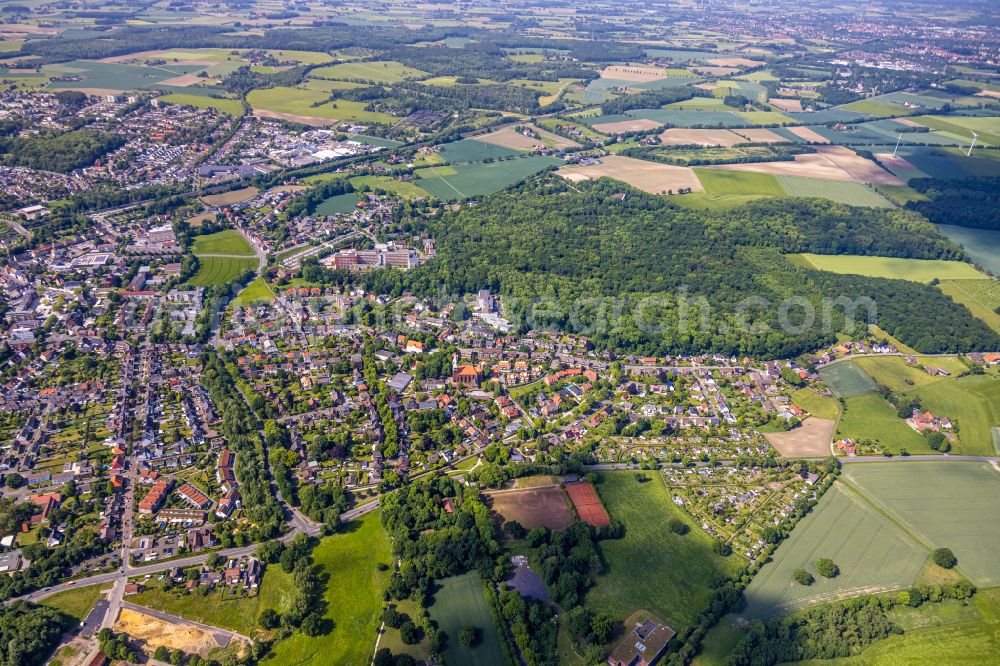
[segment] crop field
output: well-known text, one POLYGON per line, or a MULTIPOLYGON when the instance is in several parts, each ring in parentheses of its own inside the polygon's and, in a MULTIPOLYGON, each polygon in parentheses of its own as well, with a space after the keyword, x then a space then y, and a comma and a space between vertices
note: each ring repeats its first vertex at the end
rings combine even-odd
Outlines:
POLYGON ((70 75, 81 79, 73 81, 56 81, 49 86, 55 89, 93 89, 119 91, 151 88, 175 78, 203 70, 205 65, 190 65, 169 63, 156 66, 133 65, 110 62, 78 60, 63 64, 43 67, 43 73, 52 76, 65 76, 70 75))
MULTIPOLYGON (((378 564, 392 565, 392 556, 389 541, 383 530, 378 512, 374 512, 348 526, 342 533, 322 539, 313 552, 314 562, 321 566, 329 579, 325 586, 324 598, 327 604, 324 618, 333 624, 333 630, 323 636, 309 637, 298 630, 289 638, 275 644, 269 657, 263 662, 271 666, 301 666, 314 663, 335 664, 347 666, 369 663, 373 655, 375 634, 379 626, 382 607, 383 592, 388 583, 389 572, 378 571, 378 564)), ((267 586, 267 573, 262 588, 267 586)))
POLYGON ((218 254, 253 257, 255 253, 253 249, 245 239, 237 231, 227 229, 216 233, 198 236, 194 240, 193 253, 197 255, 208 254, 218 254))
POLYGON ((1000 650, 1000 588, 978 591, 968 604, 962 606, 956 602, 946 602, 938 604, 926 604, 918 609, 894 610, 891 616, 893 621, 903 627, 905 632, 877 642, 855 656, 825 660, 813 660, 798 662, 798 666, 910 666, 914 664, 933 664, 937 666, 962 666, 992 663, 1000 650))
POLYGON ((192 286, 215 286, 228 284, 244 273, 257 268, 258 262, 256 258, 205 257, 204 257, 199 259, 200 266, 198 271, 187 283, 192 286))
POLYGON ((957 138, 972 141, 971 132, 975 131, 978 135, 977 143, 995 147, 1000 146, 1000 118, 990 117, 949 116, 945 117, 937 116, 920 116, 914 118, 915 121, 936 131, 940 131, 957 138))
POLYGON ((710 197, 721 197, 746 195, 783 197, 786 193, 778 181, 773 175, 760 173, 744 172, 699 168, 695 168, 694 172, 704 188, 706 195, 710 197))
POLYGON ((922 461, 899 464, 887 463, 853 464, 845 467, 844 479, 859 488, 877 505, 928 546, 951 548, 958 560, 958 569, 978 587, 1000 586, 1000 473, 988 463, 950 461, 946 462, 922 461))
POLYGON ((957 302, 962 303, 977 317, 986 323, 995 331, 1000 332, 1000 315, 998 311, 1000 307, 1000 282, 991 278, 976 280, 943 280, 937 285, 940 290, 957 302))
POLYGON ((811 512, 796 525, 791 534, 776 550, 770 562, 764 565, 746 589, 746 609, 740 614, 747 619, 759 619, 786 614, 800 608, 867 593, 881 592, 908 586, 913 582, 928 556, 928 552, 887 518, 872 508, 851 490, 838 482, 828 490, 811 512), (835 578, 827 579, 817 573, 814 564, 819 558, 831 558, 842 572, 835 578), (802 567, 814 575, 815 584, 804 586, 793 580, 792 571, 802 567))
POLYGON ((741 564, 735 556, 724 558, 712 553, 713 537, 701 530, 685 511, 674 505, 660 475, 648 472, 641 482, 637 472, 605 472, 599 489, 609 513, 626 526, 625 538, 600 542, 608 568, 587 595, 587 606, 597 611, 606 611, 614 617, 625 618, 639 610, 648 610, 677 631, 682 631, 708 603, 711 580, 721 573, 733 573, 741 564), (668 525, 670 519, 678 519, 690 525, 691 531, 684 535, 673 534, 668 525))
POLYGON ((199 108, 213 108, 233 116, 242 116, 245 110, 241 101, 232 99, 226 99, 214 97, 182 93, 172 93, 158 98, 162 102, 196 107, 199 108))
POLYGON ((558 170, 557 174, 573 182, 596 179, 606 177, 615 179, 652 194, 659 194, 684 188, 690 188, 698 192, 703 188, 690 167, 680 167, 626 157, 612 155, 603 157, 600 164, 582 166, 571 165, 558 170))
POLYGON ((834 420, 812 416, 803 420, 800 426, 786 432, 778 432, 764 433, 765 437, 774 448, 783 456, 787 458, 816 458, 827 457, 831 455, 830 446, 836 423, 834 420))
POLYGON ((456 163, 482 162, 488 159, 495 159, 520 156, 524 153, 519 149, 513 149, 502 145, 467 139, 455 142, 446 144, 439 148, 438 152, 447 162, 456 163))
POLYGON ((350 181, 353 187, 360 190, 366 187, 371 189, 389 192, 406 199, 414 199, 427 198, 428 193, 413 181, 401 181, 389 176, 379 176, 369 175, 352 177, 350 181))
POLYGON ((563 149, 579 147, 579 143, 536 127, 532 128, 539 135, 538 139, 531 138, 515 131, 513 127, 509 127, 483 135, 476 136, 474 140, 515 150, 531 150, 540 144, 556 149, 563 149))
POLYGON ((355 210, 359 201, 361 201, 361 195, 353 192, 332 196, 320 203, 315 212, 320 215, 332 215, 340 213, 347 213, 355 210))
POLYGON ((312 106, 329 98, 325 92, 298 87, 276 87, 253 90, 247 96, 247 101, 255 111, 264 111, 289 120, 314 119, 328 122, 332 121, 353 120, 367 122, 392 123, 398 119, 386 113, 365 111, 366 103, 342 100, 312 106))
POLYGON ((574 522, 576 517, 566 495, 557 484, 539 487, 508 490, 487 493, 491 509, 501 516, 504 521, 516 521, 529 530, 543 525, 553 530, 563 530, 574 522))
POLYGON ((545 156, 531 156, 489 163, 462 165, 456 167, 457 175, 415 180, 415 184, 436 198, 446 201, 491 194, 533 175, 551 166, 562 165, 562 160, 545 156))
POLYGON ((879 393, 871 392, 845 398, 846 405, 836 431, 836 438, 867 439, 876 441, 889 451, 898 454, 905 450, 912 454, 921 453, 933 453, 927 445, 923 437, 903 421, 898 415, 895 408, 879 393))
POLYGON ((913 259, 851 255, 820 255, 804 253, 789 256, 792 261, 798 265, 828 272, 907 280, 926 283, 936 279, 969 279, 978 280, 986 277, 969 264, 957 261, 913 259))
POLYGON ((893 205, 885 198, 875 191, 857 182, 836 181, 788 175, 778 175, 777 180, 788 195, 798 197, 817 197, 849 205, 879 208, 889 208, 893 205))
POLYGON ((946 225, 937 225, 938 230, 952 241, 962 246, 973 260, 992 273, 1000 275, 1000 231, 996 231, 946 225))
POLYGON ((444 650, 444 656, 447 664, 473 664, 487 666, 504 666, 506 662, 500 643, 499 635, 483 593, 481 578, 475 572, 440 580, 442 586, 434 595, 434 603, 429 609, 430 616, 449 637, 444 650), (472 626, 480 629, 481 639, 479 643, 468 648, 462 647, 458 641, 458 632, 462 626, 472 626))
POLYGON ((827 366, 819 370, 820 377, 835 395, 845 398, 873 391, 877 388, 874 382, 854 361, 846 361, 827 366))
POLYGON ((421 78, 429 76, 426 72, 406 66, 394 61, 374 61, 370 62, 357 62, 345 63, 318 68, 310 71, 311 76, 317 78, 373 81, 377 83, 397 83, 405 80, 421 78))

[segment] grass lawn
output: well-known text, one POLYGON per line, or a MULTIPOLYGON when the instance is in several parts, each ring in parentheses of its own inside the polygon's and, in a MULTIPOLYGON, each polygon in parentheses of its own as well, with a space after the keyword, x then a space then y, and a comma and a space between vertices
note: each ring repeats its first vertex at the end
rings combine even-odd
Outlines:
POLYGON ((377 564, 391 564, 392 559, 389 540, 382 528, 379 512, 374 512, 346 527, 347 532, 323 539, 312 554, 316 563, 322 566, 329 576, 324 597, 328 606, 324 617, 334 623, 334 629, 328 635, 312 638, 298 632, 274 646, 271 655, 260 662, 266 666, 285 666, 321 663, 350 665, 367 664, 371 660, 382 607, 382 595, 389 578, 389 572, 378 572, 377 564))
POLYGON ((199 259, 200 264, 199 271, 186 283, 192 286, 216 286, 230 283, 245 272, 256 269, 258 263, 257 258, 203 257, 199 259))
POLYGON ((367 103, 342 100, 326 102, 330 93, 298 87, 274 87, 274 88, 252 90, 246 97, 252 108, 313 118, 337 120, 353 120, 384 123, 395 123, 396 117, 384 113, 364 111, 367 103))
POLYGON ((692 662, 692 666, 725 666, 728 656, 745 634, 731 622, 731 618, 727 616, 723 618, 707 632, 701 644, 701 649, 692 662))
POLYGON ((865 276, 907 280, 926 283, 935 279, 978 279, 987 277, 970 264, 956 261, 896 258, 869 256, 845 255, 820 255, 806 253, 794 255, 788 255, 794 263, 809 268, 842 274, 853 274, 865 276))
POLYGON ((96 602, 102 597, 101 590, 109 588, 108 584, 97 584, 64 591, 51 596, 41 602, 41 605, 48 606, 80 621, 86 618, 96 602))
POLYGON ((787 195, 776 177, 770 174, 713 169, 696 168, 694 171, 705 190, 706 195, 710 197, 718 197, 746 195, 783 197, 787 195))
POLYGON ((846 398, 846 407, 836 430, 835 438, 868 439, 877 441, 887 450, 898 454, 904 449, 911 453, 933 453, 927 445, 923 437, 899 418, 894 407, 875 391, 846 398))
POLYGON ((414 199, 427 198, 428 194, 414 181, 400 181, 388 176, 370 176, 357 176, 350 179, 352 185, 357 191, 367 187, 373 190, 381 190, 389 192, 406 199, 414 199))
POLYGON ((929 547, 947 547, 952 549, 958 559, 958 570, 979 587, 988 587, 1000 584, 1000 473, 987 463, 951 461, 917 461, 900 464, 886 463, 853 464, 845 467, 844 480, 860 489, 869 500, 929 547))
POLYGON ((811 389, 807 388, 803 388, 794 392, 791 397, 793 404, 805 410, 814 416, 831 420, 836 419, 840 411, 839 403, 834 398, 820 395, 811 389))
POLYGON ((1000 282, 991 278, 979 280, 943 280, 938 284, 938 288, 955 301, 966 306, 972 314, 986 323, 995 331, 1000 333, 1000 315, 998 311, 1000 307, 1000 282))
POLYGON ((745 592, 747 604, 741 615, 747 618, 763 618, 784 614, 808 606, 857 595, 909 586, 919 573, 929 552, 890 520, 870 506, 850 488, 838 481, 823 497, 814 509, 796 525, 791 534, 776 550, 771 561, 763 566, 745 592), (832 558, 841 570, 840 575, 830 580, 816 573, 814 562, 823 557, 832 558), (803 586, 792 579, 792 571, 801 567, 813 574, 816 581, 812 586, 803 586))
POLYGON ((234 301, 237 306, 244 306, 252 304, 259 301, 269 301, 274 300, 275 296, 262 277, 258 277, 243 289, 234 301))
POLYGON ((451 577, 440 581, 441 587, 434 595, 434 603, 429 609, 430 616, 449 637, 444 652, 445 664, 474 664, 478 666, 502 666, 506 663, 500 643, 499 635, 483 593, 481 577, 476 573, 471 572, 463 575, 451 577), (481 630, 481 641, 470 648, 463 648, 458 641, 458 631, 463 626, 474 626, 481 630))
POLYGON ((595 610, 605 611, 620 622, 638 610, 650 611, 678 632, 684 629, 706 605, 710 595, 710 582, 720 573, 732 573, 741 563, 735 555, 725 559, 711 552, 714 538, 705 533, 682 509, 673 504, 660 475, 646 472, 648 480, 640 483, 635 472, 604 472, 598 490, 611 516, 625 524, 626 532, 624 539, 601 541, 600 546, 608 568, 587 595, 586 604, 595 610), (673 533, 668 526, 669 521, 676 518, 691 525, 690 533, 682 536, 673 533))
POLYGON ((251 257, 255 256, 254 250, 244 238, 236 231, 228 229, 216 233, 198 236, 194 238, 193 251, 194 255, 211 254, 219 254, 251 257))
POLYGON ((224 113, 235 116, 242 116, 245 111, 244 107, 241 101, 232 99, 225 99, 213 97, 181 93, 173 93, 157 98, 161 101, 176 104, 196 107, 199 108, 214 108, 224 113))
POLYGON ((170 613, 180 617, 244 634, 250 635, 259 628, 258 619, 264 609, 271 608, 280 612, 288 608, 291 601, 291 575, 282 571, 279 565, 268 565, 260 591, 257 596, 243 598, 227 594, 225 589, 218 589, 205 596, 178 588, 168 591, 163 591, 162 582, 155 577, 146 582, 144 590, 129 599, 137 604, 170 613))
POLYGON ((345 63, 317 68, 311 71, 310 75, 317 78, 373 81, 379 83, 396 83, 406 80, 426 77, 429 73, 406 66, 394 61, 372 61, 370 62, 359 62, 345 63))
POLYGON ((1000 652, 1000 589, 980 590, 968 604, 950 601, 934 604, 927 604, 916 609, 894 609, 891 614, 893 621, 903 627, 905 633, 878 642, 854 656, 828 660, 814 660, 798 662, 802 666, 907 666, 915 664, 933 664, 937 666, 958 666, 993 663, 1000 652))
POLYGON ((822 380, 835 395, 845 398, 876 390, 876 385, 872 378, 853 361, 843 361, 820 369, 819 374, 822 380))

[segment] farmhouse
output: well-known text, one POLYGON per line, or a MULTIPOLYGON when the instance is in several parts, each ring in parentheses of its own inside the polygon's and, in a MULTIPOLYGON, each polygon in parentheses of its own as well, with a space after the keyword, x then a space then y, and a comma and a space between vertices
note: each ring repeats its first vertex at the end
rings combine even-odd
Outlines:
POLYGON ((672 629, 649 618, 629 632, 622 641, 609 656, 607 662, 611 666, 647 666, 655 662, 675 633, 672 629))

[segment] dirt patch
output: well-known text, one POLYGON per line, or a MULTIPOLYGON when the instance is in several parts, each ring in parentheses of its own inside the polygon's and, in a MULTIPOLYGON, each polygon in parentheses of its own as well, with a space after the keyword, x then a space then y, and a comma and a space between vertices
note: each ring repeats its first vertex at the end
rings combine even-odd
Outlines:
POLYGON ((177 87, 187 87, 198 86, 211 80, 192 74, 185 74, 161 81, 158 85, 177 87))
POLYGON ((800 426, 788 432, 776 433, 766 433, 765 437, 782 456, 790 458, 815 458, 831 456, 830 446, 834 432, 836 421, 814 417, 807 417, 800 426))
POLYGON ((194 627, 177 625, 130 609, 123 608, 114 626, 115 631, 123 632, 145 644, 151 651, 162 645, 170 649, 179 649, 206 657, 210 651, 219 646, 210 633, 194 627))
POLYGON ((533 126, 531 128, 540 138, 533 138, 516 131, 512 126, 484 135, 473 137, 475 140, 490 144, 517 150, 533 150, 537 148, 546 148, 550 146, 559 149, 563 149, 581 147, 579 143, 533 126))
POLYGON ((584 482, 566 484, 566 492, 573 504, 581 520, 595 527, 610 525, 610 519, 592 484, 584 482))
POLYGON ((671 190, 676 191, 682 188, 690 188, 694 191, 702 191, 702 186, 691 168, 662 164, 620 156, 605 156, 600 164, 584 166, 569 166, 558 170, 556 174, 575 182, 587 179, 609 177, 624 182, 646 192, 656 194, 671 190))
POLYGON ((707 62, 713 65, 725 67, 757 67, 764 63, 740 57, 727 57, 725 58, 715 58, 707 59, 707 62))
POLYGON ((893 121, 906 126, 913 127, 925 127, 917 122, 907 118, 894 118, 893 121))
POLYGON ((554 530, 564 529, 575 522, 575 516, 571 508, 566 495, 558 485, 552 485, 525 489, 497 491, 485 494, 491 509, 499 515, 503 521, 516 521, 528 530, 541 526, 554 530))
POLYGON ((188 224, 195 227, 201 226, 204 223, 210 221, 214 221, 216 217, 216 213, 203 213, 184 219, 188 224))
POLYGON ((816 149, 818 154, 825 157, 849 174, 856 180, 863 183, 887 185, 903 185, 907 184, 870 160, 864 158, 848 148, 843 146, 821 146, 816 149))
POLYGON ((613 79, 634 82, 648 82, 664 78, 670 75, 664 69, 656 67, 642 66, 608 66, 601 73, 601 78, 613 79))
POLYGON ((787 112, 802 112, 802 102, 798 99, 793 99, 769 98, 768 103, 782 111, 787 112))
POLYGON ((644 131, 661 127, 664 123, 648 119, 641 119, 637 118, 628 120, 595 124, 592 128, 596 131, 607 134, 614 134, 637 131, 644 131))
POLYGON ((708 66, 702 66, 698 67, 694 67, 692 71, 708 76, 723 77, 731 75, 739 72, 739 68, 734 67, 708 66))
POLYGON ((795 155, 795 161, 762 162, 722 165, 715 165, 703 167, 710 169, 721 169, 782 175, 805 176, 830 180, 849 181, 854 180, 850 174, 822 155, 818 154, 795 155))
POLYGON ((237 203, 251 199, 259 194, 259 189, 255 187, 249 187, 213 195, 207 195, 202 197, 202 201, 206 204, 212 206, 223 206, 237 203))
POLYGON ((310 187, 306 185, 282 185, 271 188, 267 192, 275 192, 296 193, 304 191, 310 189, 310 187))
POLYGON ((787 129, 792 133, 810 143, 829 144, 830 142, 828 139, 811 129, 806 127, 798 126, 790 127, 787 129))
POLYGON ((893 168, 909 171, 909 170, 918 171, 918 169, 903 157, 898 155, 894 156, 889 153, 878 153, 874 155, 881 163, 893 168))
POLYGON ((551 475, 544 475, 540 476, 521 477, 514 480, 514 488, 521 489, 532 488, 544 486, 559 485, 559 479, 551 475))
POLYGON ((325 127, 335 125, 340 122, 338 119, 320 118, 273 111, 264 109, 255 109, 252 114, 257 117, 284 120, 311 126, 320 127, 325 127))
POLYGON ((725 129, 699 129, 669 128, 659 135, 660 141, 665 145, 692 145, 729 147, 746 142, 744 138, 732 131, 725 129))
POLYGON ((748 141, 754 143, 764 143, 768 144, 789 143, 788 139, 768 129, 760 128, 762 129, 742 129, 734 130, 735 133, 741 136, 748 141))

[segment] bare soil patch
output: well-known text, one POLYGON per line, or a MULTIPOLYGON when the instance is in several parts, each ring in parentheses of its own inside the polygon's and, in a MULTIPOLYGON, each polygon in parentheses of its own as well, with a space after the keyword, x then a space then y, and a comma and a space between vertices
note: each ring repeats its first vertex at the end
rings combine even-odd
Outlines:
POLYGON ((760 162, 723 165, 714 165, 703 167, 710 169, 722 169, 784 175, 805 176, 833 180, 848 181, 855 180, 849 173, 821 154, 804 154, 795 156, 795 161, 760 162))
POLYGON ((130 609, 123 608, 114 626, 115 631, 123 632, 154 649, 162 645, 170 649, 179 649, 206 657, 210 651, 219 646, 209 633, 194 627, 177 625, 130 609))
POLYGON ((566 495, 558 485, 513 490, 503 490, 485 494, 491 508, 505 521, 516 521, 528 530, 541 526, 554 530, 563 530, 575 521, 575 516, 566 495))
POLYGON ((248 200, 259 194, 259 189, 255 187, 249 187, 213 195, 207 195, 202 197, 203 202, 208 205, 215 206, 224 206, 248 200))
POLYGON ((708 76, 725 77, 739 72, 739 68, 733 67, 711 66, 702 66, 693 68, 693 71, 708 76))
POLYGON ((849 174, 856 180, 866 183, 888 185, 906 185, 903 181, 880 167, 872 161, 864 158, 848 148, 843 146, 822 146, 817 148, 817 152, 828 159, 849 174))
POLYGON ((603 177, 609 177, 626 183, 646 192, 656 194, 670 190, 676 191, 681 188, 690 188, 694 191, 703 191, 702 185, 691 168, 662 164, 620 156, 605 156, 600 164, 584 166, 568 166, 558 170, 557 174, 574 182, 578 182, 585 179, 597 179, 603 177))
POLYGON ((340 122, 338 119, 322 118, 279 112, 263 109, 254 109, 253 115, 257 117, 285 120, 316 127, 325 127, 335 125, 340 122))
POLYGON ((533 150, 540 147, 545 148, 550 145, 557 149, 563 149, 579 147, 579 143, 533 126, 530 128, 539 136, 538 140, 516 131, 513 127, 507 127, 491 133, 474 137, 475 140, 490 144, 517 150, 533 150))
POLYGON ((159 85, 178 87, 186 87, 197 86, 211 80, 209 79, 201 78, 194 74, 185 74, 161 81, 159 85))
POLYGON ((692 145, 729 147, 746 141, 742 136, 730 130, 724 129, 700 129, 670 128, 660 134, 659 138, 664 145, 692 145))
POLYGON ((711 64, 726 67, 754 67, 762 65, 761 61, 756 61, 740 57, 726 57, 724 58, 713 58, 706 60, 711 64))
POLYGON ((649 119, 637 119, 603 123, 599 123, 592 126, 594 130, 606 134, 615 134, 627 132, 648 130, 662 127, 663 123, 649 119))
POLYGON ((633 82, 649 82, 669 76, 664 69, 656 67, 642 66, 608 66, 601 73, 600 77, 633 82))
POLYGON ((784 112, 802 112, 802 102, 798 99, 793 99, 769 98, 768 103, 784 112))
POLYGON ((812 143, 829 144, 829 140, 813 130, 809 128, 800 126, 788 127, 788 130, 792 133, 808 142, 812 143))
POLYGON ((765 436, 772 445, 782 456, 790 458, 817 458, 831 456, 830 447, 836 424, 834 420, 811 417, 807 417, 800 426, 788 432, 774 433, 766 433, 765 436))
POLYGON ((741 136, 748 141, 754 143, 764 143, 769 144, 788 143, 789 140, 769 129, 763 128, 759 129, 742 129, 732 130, 737 134, 741 136))
POLYGON ((911 127, 925 127, 917 122, 907 118, 894 118, 893 120, 898 123, 911 127))

